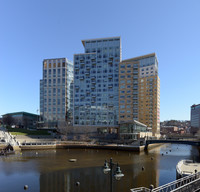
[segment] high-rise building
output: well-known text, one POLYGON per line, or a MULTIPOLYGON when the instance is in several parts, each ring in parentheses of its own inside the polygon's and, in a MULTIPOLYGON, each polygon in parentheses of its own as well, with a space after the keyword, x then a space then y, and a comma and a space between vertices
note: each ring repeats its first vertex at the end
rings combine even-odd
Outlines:
POLYGON ((74 123, 74 126, 96 126, 100 127, 104 126, 108 127, 117 126, 118 124, 118 94, 119 96, 118 88, 119 86, 118 81, 118 77, 119 63, 121 60, 121 41, 120 37, 113 37, 109 38, 105 38, 82 40, 82 43, 86 53, 80 54, 75 54, 74 57, 74 115, 73 119, 74 123))
POLYGON ((136 120, 152 128, 153 135, 160 132, 160 81, 158 75, 158 63, 157 58, 155 53, 146 55, 125 60, 120 62, 119 73, 119 123, 122 123, 134 120, 136 120))
POLYGON ((72 93, 73 71, 73 65, 71 61, 70 61, 66 58, 60 58, 56 59, 45 59, 43 62, 43 78, 40 82, 40 115, 42 116, 46 126, 50 127, 54 126, 54 127, 58 126, 58 123, 67 121, 69 124, 71 120, 72 122, 72 105, 71 101, 74 101, 70 98, 72 98, 72 93))
POLYGON ((195 134, 196 133, 200 130, 200 104, 196 105, 192 105, 191 108, 191 132, 195 134))

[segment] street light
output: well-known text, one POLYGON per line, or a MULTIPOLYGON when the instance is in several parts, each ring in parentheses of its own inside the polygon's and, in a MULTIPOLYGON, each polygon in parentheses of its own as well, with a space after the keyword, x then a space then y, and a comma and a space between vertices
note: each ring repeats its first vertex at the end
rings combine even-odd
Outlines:
POLYGON ((119 166, 117 162, 117 165, 115 162, 114 164, 111 157, 110 162, 106 162, 108 161, 106 159, 104 165, 103 170, 104 174, 108 174, 110 171, 110 192, 113 192, 112 181, 113 183, 113 177, 114 176, 116 180, 120 180, 124 175, 121 171, 119 166), (116 170, 114 174, 113 176, 113 169, 115 165, 116 166, 116 170))

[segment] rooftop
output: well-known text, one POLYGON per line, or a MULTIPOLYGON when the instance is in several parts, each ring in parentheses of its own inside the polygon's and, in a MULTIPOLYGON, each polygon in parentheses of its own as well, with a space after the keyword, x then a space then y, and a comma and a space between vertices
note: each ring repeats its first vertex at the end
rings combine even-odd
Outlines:
POLYGON ((151 53, 149 54, 148 54, 141 56, 136 57, 124 60, 121 62, 128 62, 135 61, 146 58, 156 56, 156 53, 151 53))
POLYGON ((18 112, 8 113, 1 116, 10 115, 26 115, 33 116, 37 116, 37 114, 30 113, 22 111, 23 112, 18 112))
POLYGON ((121 40, 121 37, 119 36, 115 37, 114 37, 100 38, 90 39, 82 40, 83 47, 84 45, 85 47, 85 42, 88 41, 95 41, 108 40, 118 39, 121 40))

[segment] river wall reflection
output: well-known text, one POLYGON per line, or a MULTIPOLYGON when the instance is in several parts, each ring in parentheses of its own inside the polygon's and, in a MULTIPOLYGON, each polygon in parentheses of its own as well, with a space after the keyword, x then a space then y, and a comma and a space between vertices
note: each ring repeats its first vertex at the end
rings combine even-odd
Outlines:
MULTIPOLYGON (((112 155, 114 162, 119 162, 121 169, 125 175, 122 180, 118 181, 113 180, 113 187, 114 191, 118 192, 123 191, 129 191, 131 187, 144 186, 149 187, 150 184, 153 184, 154 186, 158 186, 159 180, 159 168, 158 170, 159 157, 158 159, 159 154, 149 154, 141 153, 143 154, 124 152, 102 151, 90 150, 84 151, 86 159, 83 158, 79 163, 86 167, 79 167, 78 163, 77 166, 72 169, 67 169, 51 172, 47 172, 40 175, 40 190, 43 192, 53 192, 57 189, 59 191, 69 192, 74 191, 83 191, 87 192, 91 191, 100 192, 105 191, 103 192, 109 191, 109 187, 110 181, 109 174, 105 175, 102 170, 104 160, 101 156, 107 156, 110 158, 112 155), (92 167, 88 167, 87 157, 89 153, 91 155, 95 154, 95 158, 92 160, 90 160, 90 166, 92 167), (76 182, 80 182, 80 186, 76 186, 76 182), (141 169, 144 167, 144 170, 141 169)), ((72 163, 73 167, 75 165, 72 163)), ((83 152, 79 151, 81 153, 83 152)))
POLYGON ((143 186, 148 187, 152 184, 156 186, 162 185, 168 182, 175 180, 176 176, 175 167, 178 161, 182 159, 190 159, 199 160, 198 150, 194 147, 183 145, 173 145, 167 144, 150 150, 146 153, 144 152, 140 153, 119 151, 76 149, 36 151, 24 151, 21 153, 6 157, 0 158, 0 170, 1 188, 3 192, 21 191, 26 183, 29 187, 28 192, 72 192, 76 191, 85 192, 108 192, 110 183, 109 176, 103 173, 102 169, 105 159, 109 160, 111 156, 114 162, 118 162, 125 176, 119 181, 113 180, 113 188, 115 192, 130 191, 130 188, 143 186), (76 158, 77 162, 72 163, 68 161, 71 158, 76 158), (80 182, 80 186, 76 186, 76 182, 80 182), (143 166, 145 170, 141 170, 143 166))

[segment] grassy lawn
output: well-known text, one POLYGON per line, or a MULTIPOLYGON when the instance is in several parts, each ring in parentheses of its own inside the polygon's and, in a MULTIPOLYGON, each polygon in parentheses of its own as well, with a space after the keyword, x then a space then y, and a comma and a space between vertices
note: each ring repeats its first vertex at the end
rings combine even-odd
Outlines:
POLYGON ((39 130, 33 131, 24 129, 16 128, 7 128, 8 132, 9 132, 13 135, 51 135, 47 132, 49 131, 43 130, 39 130))

